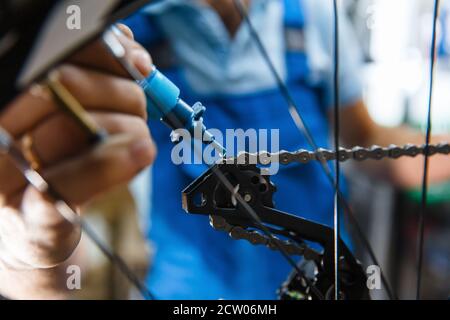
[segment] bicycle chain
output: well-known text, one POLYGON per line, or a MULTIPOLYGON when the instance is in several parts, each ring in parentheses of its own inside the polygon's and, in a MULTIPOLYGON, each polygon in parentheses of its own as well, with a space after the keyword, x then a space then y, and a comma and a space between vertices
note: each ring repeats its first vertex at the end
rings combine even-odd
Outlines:
POLYGON ((210 225, 217 231, 222 231, 228 233, 233 240, 245 240, 249 242, 253 245, 263 245, 272 250, 277 250, 281 247, 290 255, 302 256, 307 260, 311 260, 318 261, 322 255, 305 244, 298 244, 288 240, 282 240, 276 237, 272 239, 256 230, 249 231, 239 226, 234 226, 228 223, 225 218, 215 215, 210 215, 210 225))
POLYGON ((297 163, 306 164, 313 161, 329 161, 338 159, 341 163, 352 159, 357 161, 372 160, 381 160, 385 158, 396 159, 406 156, 411 157, 428 154, 430 156, 437 154, 442 154, 446 155, 450 154, 450 143, 440 143, 438 144, 430 144, 427 149, 425 145, 420 146, 409 144, 403 146, 391 145, 387 147, 382 147, 374 145, 369 148, 357 147, 350 149, 340 148, 336 156, 336 152, 331 150, 320 148, 315 151, 311 151, 303 149, 294 152, 282 151, 273 153, 265 152, 254 153, 242 152, 236 157, 223 158, 220 162, 224 164, 253 164, 268 165, 275 161, 281 164, 286 165, 293 163, 297 163))
MULTIPOLYGON (((428 154, 430 156, 437 154, 450 155, 450 143, 440 143, 438 144, 430 144, 427 149, 425 145, 420 146, 409 144, 403 146, 391 145, 387 147, 382 147, 374 145, 369 148, 357 147, 350 149, 341 148, 338 152, 338 159, 341 163, 351 159, 358 161, 362 161, 370 159, 375 160, 381 160, 386 158, 395 159, 406 156, 411 157, 428 154)), ((227 232, 232 239, 237 240, 245 240, 254 245, 263 245, 273 250, 278 250, 278 246, 273 242, 275 241, 290 255, 302 256, 307 260, 316 260, 320 258, 321 254, 304 244, 298 244, 291 241, 287 241, 276 238, 272 239, 265 235, 255 230, 249 231, 239 226, 234 226, 230 224, 222 217, 214 215, 210 215, 210 224, 215 230, 227 232)), ((242 152, 236 157, 223 158, 221 163, 226 164, 253 164, 268 165, 275 161, 285 165, 296 163, 306 164, 313 161, 327 161, 336 160, 336 152, 326 149, 320 148, 315 151, 310 151, 303 149, 294 152, 282 151, 274 153, 263 152, 255 153, 242 152)))

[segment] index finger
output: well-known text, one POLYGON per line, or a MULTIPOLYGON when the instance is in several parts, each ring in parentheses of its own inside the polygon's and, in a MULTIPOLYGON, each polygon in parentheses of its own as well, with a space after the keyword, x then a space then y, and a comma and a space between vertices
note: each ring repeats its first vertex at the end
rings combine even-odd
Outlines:
MULTIPOLYGON (((96 40, 96 41, 83 48, 72 56, 69 60, 69 62, 82 66, 95 69, 120 76, 129 78, 129 74, 125 70, 109 51, 101 38, 96 40)), ((126 59, 136 67, 145 77, 151 72, 152 62, 150 55, 141 45, 134 41, 132 31, 127 27, 123 25, 118 25, 118 28, 121 32, 121 34, 115 34, 122 45, 124 46, 126 54, 126 59)))

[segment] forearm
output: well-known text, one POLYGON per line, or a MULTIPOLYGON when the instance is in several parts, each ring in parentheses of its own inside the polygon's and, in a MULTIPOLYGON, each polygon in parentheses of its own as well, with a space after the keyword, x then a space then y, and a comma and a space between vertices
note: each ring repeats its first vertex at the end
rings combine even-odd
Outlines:
MULTIPOLYGON (((425 136, 421 132, 405 126, 393 128, 380 126, 372 120, 362 100, 347 106, 341 110, 341 126, 342 144, 348 147, 358 146, 367 147, 374 145, 385 147, 389 146, 390 144, 403 145, 408 143, 422 146, 425 142, 425 136)), ((409 188, 418 186, 422 183, 423 176, 424 156, 418 156, 414 158, 404 157, 394 160, 388 159, 380 161, 370 160, 359 162, 358 165, 364 169, 375 178, 383 178, 387 180, 391 183, 402 188, 409 188)), ((450 179, 450 163, 448 156, 440 155, 435 155, 430 158, 428 174, 430 183, 439 183, 450 179)), ((450 135, 442 135, 440 136, 432 136, 431 143, 450 142, 450 135)), ((332 116, 330 113, 330 118, 332 121, 332 116)))
MULTIPOLYGON (((368 169, 372 174, 375 173, 377 177, 382 177, 399 187, 408 188, 419 186, 422 182, 423 176, 424 156, 418 156, 414 158, 404 157, 395 160, 371 161, 363 164, 363 168, 368 169)), ((409 143, 419 145, 425 144, 425 136, 419 131, 406 127, 387 128, 389 127, 376 126, 365 143, 367 145, 374 145, 387 146, 391 144, 402 145, 409 143)), ((444 182, 450 179, 450 162, 447 155, 435 155, 429 158, 429 168, 428 172, 429 182, 434 183, 444 182)), ((431 137, 431 143, 447 142, 450 141, 450 136, 446 135, 440 135, 431 137)))

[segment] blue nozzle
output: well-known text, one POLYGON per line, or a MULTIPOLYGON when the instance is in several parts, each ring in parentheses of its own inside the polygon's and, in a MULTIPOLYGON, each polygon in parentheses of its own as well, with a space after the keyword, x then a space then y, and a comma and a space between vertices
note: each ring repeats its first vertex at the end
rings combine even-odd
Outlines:
POLYGON ((147 100, 147 108, 148 114, 151 119, 161 119, 171 112, 178 102, 180 94, 180 89, 174 84, 171 81, 155 68, 153 68, 151 75, 146 79, 140 82, 140 84, 146 94, 147 100))
MULTIPOLYGON (((174 130, 183 128, 192 133, 202 115, 206 109, 201 104, 197 103, 192 107, 179 98, 180 94, 179 88, 154 67, 151 75, 146 79, 140 82, 141 87, 143 88, 147 98, 147 107, 149 118, 161 120, 171 128, 174 130)), ((203 131, 207 129, 204 127, 203 131)))
POLYGON ((194 137, 194 131, 197 126, 201 125, 201 129, 205 143, 214 143, 216 149, 221 149, 220 152, 224 155, 225 149, 217 143, 214 138, 206 129, 202 121, 202 116, 206 108, 199 103, 194 104, 192 107, 179 98, 180 94, 180 89, 154 67, 150 76, 146 79, 139 82, 145 93, 147 98, 147 110, 150 119, 157 119, 163 122, 173 130, 180 129, 187 129, 194 137))

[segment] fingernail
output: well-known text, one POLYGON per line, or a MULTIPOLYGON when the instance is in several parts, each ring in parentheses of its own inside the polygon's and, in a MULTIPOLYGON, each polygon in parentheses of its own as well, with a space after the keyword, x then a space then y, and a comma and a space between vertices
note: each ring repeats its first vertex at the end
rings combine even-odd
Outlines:
POLYGON ((129 150, 130 155, 135 162, 141 167, 145 167, 151 164, 154 158, 154 154, 155 150, 153 142, 148 138, 146 139, 140 140, 133 142, 129 150))
POLYGON ((135 54, 134 59, 136 67, 146 76, 150 73, 152 66, 152 62, 149 54, 146 52, 142 50, 137 50, 135 54))

